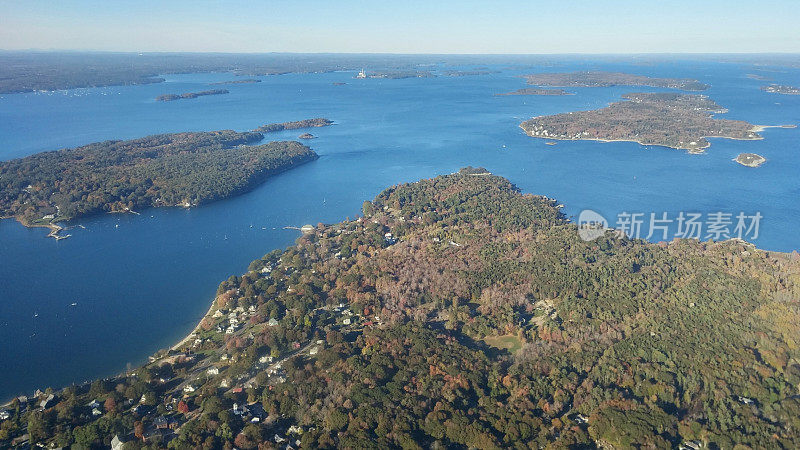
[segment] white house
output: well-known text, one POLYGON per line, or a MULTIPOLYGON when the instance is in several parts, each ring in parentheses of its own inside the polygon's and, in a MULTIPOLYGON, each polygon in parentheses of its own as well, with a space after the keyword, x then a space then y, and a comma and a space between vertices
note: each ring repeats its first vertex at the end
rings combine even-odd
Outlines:
POLYGON ((121 440, 119 436, 115 435, 111 442, 111 449, 114 450, 122 450, 125 442, 121 440))

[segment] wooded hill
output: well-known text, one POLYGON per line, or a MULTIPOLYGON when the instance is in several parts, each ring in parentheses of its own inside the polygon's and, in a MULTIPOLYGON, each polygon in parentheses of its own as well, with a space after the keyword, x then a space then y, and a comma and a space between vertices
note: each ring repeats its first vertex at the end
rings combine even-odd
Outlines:
POLYGON ((797 448, 800 444, 800 303, 800 263, 797 256, 761 251, 742 241, 649 243, 608 234, 588 243, 579 238, 576 226, 566 221, 552 199, 520 193, 510 182, 477 169, 389 188, 363 207, 364 218, 318 227, 284 251, 273 251, 250 265, 248 272, 221 283, 211 311, 179 351, 159 352, 148 365, 132 373, 62 390, 44 411, 18 402, 0 430, 8 440, 29 431, 33 443, 107 445, 116 433, 132 448, 265 448, 289 445, 307 448, 676 448, 681 445, 709 448, 797 448), (85 404, 97 399, 105 407, 94 417, 85 404), (176 424, 171 430, 158 428, 164 423, 176 424))

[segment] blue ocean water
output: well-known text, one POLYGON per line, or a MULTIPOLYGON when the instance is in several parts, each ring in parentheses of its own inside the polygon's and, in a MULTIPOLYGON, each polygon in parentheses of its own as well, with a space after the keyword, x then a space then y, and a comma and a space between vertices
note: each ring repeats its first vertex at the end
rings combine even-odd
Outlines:
MULTIPOLYGON (((248 194, 196 209, 148 209, 140 215, 104 215, 78 220, 66 240, 45 239, 45 229, 28 229, 11 220, 0 221, 0 395, 1 400, 42 387, 64 385, 115 373, 186 336, 207 309, 220 280, 243 272, 251 260, 292 243, 298 234, 282 227, 335 222, 358 215, 361 204, 389 186, 456 171, 465 165, 482 166, 513 181, 523 191, 555 197, 571 217, 588 208, 601 213, 613 223, 620 212, 661 213, 696 212, 761 213, 758 246, 775 252, 800 249, 796 220, 800 215, 800 129, 766 129, 760 142, 715 139, 703 155, 633 143, 561 142, 553 146, 526 136, 517 125, 532 116, 603 107, 628 92, 659 90, 627 87, 568 89, 577 95, 554 97, 493 95, 525 87, 521 74, 544 71, 609 70, 656 76, 696 78, 713 86, 705 94, 730 111, 722 116, 765 125, 800 124, 800 97, 771 94, 758 90, 765 82, 745 77, 750 73, 762 74, 781 84, 798 84, 800 69, 676 58, 652 62, 628 59, 589 61, 556 57, 547 66, 491 66, 500 73, 473 76, 386 80, 356 80, 350 72, 262 77, 261 83, 224 86, 232 93, 171 102, 155 102, 157 95, 205 90, 213 82, 236 79, 230 74, 168 75, 165 83, 140 86, 112 87, 0 96, 0 160, 110 139, 127 139, 163 132, 228 129, 248 130, 267 123, 326 116, 336 122, 335 126, 310 130, 318 138, 307 143, 319 153, 321 159, 275 177, 248 194), (757 152, 769 161, 755 170, 731 162, 741 152, 757 152)), ((268 139, 295 139, 302 130, 268 135, 268 139)))

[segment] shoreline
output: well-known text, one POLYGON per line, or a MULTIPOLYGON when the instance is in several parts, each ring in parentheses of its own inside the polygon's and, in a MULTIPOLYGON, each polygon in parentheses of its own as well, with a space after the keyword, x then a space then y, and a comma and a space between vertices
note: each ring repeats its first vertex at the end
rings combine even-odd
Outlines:
MULTIPOLYGON (((685 150, 692 154, 700 154, 705 153, 705 150, 711 147, 711 142, 708 142, 707 145, 700 147, 675 147, 664 144, 650 143, 644 143, 640 141, 632 139, 614 139, 592 138, 571 138, 548 136, 542 136, 530 134, 527 130, 520 125, 520 128, 530 137, 549 140, 572 141, 591 141, 608 143, 615 142, 629 142, 638 144, 644 146, 655 146, 678 150, 685 150)), ((797 128, 797 125, 755 125, 748 131, 753 132, 759 132, 769 128, 777 128, 790 129, 797 128)), ((762 136, 751 138, 746 138, 722 136, 701 136, 702 139, 714 138, 727 139, 741 141, 757 141, 766 139, 762 136)))
POLYGON ((216 296, 215 296, 211 303, 210 307, 188 334, 178 342, 170 347, 169 348, 170 351, 177 351, 192 338, 195 337, 195 333, 200 327, 204 319, 210 315, 215 308, 216 296))
MULTIPOLYGON (((709 148, 712 145, 709 143, 702 147, 673 147, 665 144, 645 143, 631 139, 614 139, 592 138, 581 138, 577 139, 571 138, 564 138, 548 136, 539 136, 530 134, 522 128, 529 137, 540 139, 564 141, 590 141, 606 143, 619 142, 624 142, 635 143, 644 146, 654 146, 678 150, 687 150, 689 153, 696 154, 704 153, 705 149, 709 148)), ((757 139, 739 139, 742 140, 759 140, 757 139)))
POLYGON ((66 228, 58 224, 53 222, 44 224, 27 224, 23 222, 19 217, 15 216, 1 216, 0 220, 13 219, 15 220, 24 227, 29 228, 47 228, 51 231, 44 237, 53 238, 57 241, 65 239, 72 236, 70 235, 61 236, 58 234, 66 228))

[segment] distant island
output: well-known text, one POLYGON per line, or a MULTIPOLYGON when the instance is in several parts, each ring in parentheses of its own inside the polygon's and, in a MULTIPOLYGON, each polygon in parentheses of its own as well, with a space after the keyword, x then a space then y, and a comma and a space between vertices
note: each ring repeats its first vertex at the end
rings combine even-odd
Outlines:
POLYGON ((41 153, 0 163, 0 218, 15 218, 25 226, 49 226, 56 237, 59 228, 55 223, 102 212, 127 212, 149 207, 172 206, 193 206, 225 198, 251 190, 271 176, 317 158, 316 152, 298 142, 273 142, 261 145, 251 145, 263 139, 262 133, 224 130, 209 132, 191 132, 157 135, 125 141, 106 141, 75 148, 41 153))
POLYGON ((259 83, 262 81, 258 79, 242 79, 240 80, 221 81, 219 82, 211 83, 211 85, 227 85, 244 84, 248 84, 259 83))
POLYGON ((767 86, 763 86, 761 89, 762 91, 770 93, 774 93, 788 95, 800 95, 800 88, 792 86, 772 84, 767 86))
MULTIPOLYGON (((345 70, 355 70, 367 66, 390 68, 394 70, 411 70, 413 61, 399 61, 380 55, 316 55, 312 57, 296 54, 277 54, 162 53, 73 52, 67 51, 31 51, 27 52, 0 52, 0 94, 123 85, 135 85, 165 82, 165 74, 208 73, 223 73, 251 77, 256 77, 292 73, 323 73, 345 70)), ((439 57, 421 56, 420 61, 437 62, 439 57)))
POLYGON ((109 377, 19 397, 0 409, 4 416, 0 446, 8 447, 225 449, 287 448, 474 449, 669 449, 798 448, 800 307, 800 260, 794 255, 763 251, 737 238, 719 242, 689 239, 656 244, 607 232, 588 242, 579 238, 578 226, 565 218, 554 199, 521 193, 510 181, 479 168, 388 188, 362 206, 363 218, 305 227, 294 245, 253 260, 244 273, 222 280, 195 330, 170 349, 159 350, 143 365, 109 377))
POLYGON ((444 76, 452 77, 473 76, 479 76, 500 73, 500 71, 484 69, 479 70, 450 70, 443 72, 444 76))
POLYGON ((668 88, 692 91, 701 91, 707 89, 711 86, 692 79, 666 78, 653 78, 645 76, 615 72, 587 71, 589 72, 555 73, 544 73, 525 75, 528 84, 542 86, 567 87, 600 87, 623 86, 643 86, 668 88))
POLYGON ((312 134, 308 133, 304 133, 300 135, 297 137, 300 139, 313 139, 316 137, 312 134))
POLYGON ((274 123, 260 126, 253 131, 266 133, 297 129, 323 127, 332 125, 334 121, 324 118, 314 118, 312 119, 308 119, 297 121, 278 123, 274 123))
POLYGON ((536 117, 524 122, 520 125, 527 134, 533 137, 555 140, 633 141, 644 145, 655 145, 688 150, 696 154, 711 145, 706 137, 717 137, 746 140, 763 139, 757 132, 763 129, 743 121, 713 118, 713 114, 727 111, 703 95, 668 93, 632 93, 621 96, 628 101, 617 102, 597 110, 581 111, 536 117))
POLYGON ((770 78, 766 76, 758 74, 745 74, 746 78, 762 81, 770 80, 770 78))
POLYGON ((436 76, 428 71, 378 71, 371 73, 367 73, 363 71, 353 78, 364 79, 364 78, 377 79, 397 79, 420 78, 432 78, 436 76))
POLYGON ((753 168, 758 167, 763 164, 767 160, 763 156, 753 153, 741 153, 733 160, 742 165, 753 168))
POLYGON ((230 92, 226 89, 215 89, 213 90, 209 90, 197 92, 192 92, 180 94, 167 94, 156 97, 156 101, 165 101, 163 102, 185 99, 192 99, 203 96, 218 95, 228 94, 230 92))
POLYGON ((524 88, 514 91, 495 95, 500 96, 515 96, 519 95, 546 96, 554 96, 575 95, 562 89, 542 89, 528 88, 524 88))

